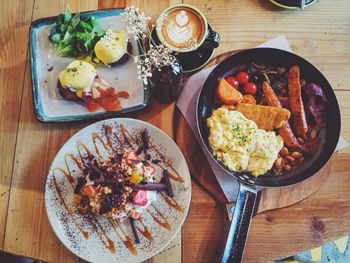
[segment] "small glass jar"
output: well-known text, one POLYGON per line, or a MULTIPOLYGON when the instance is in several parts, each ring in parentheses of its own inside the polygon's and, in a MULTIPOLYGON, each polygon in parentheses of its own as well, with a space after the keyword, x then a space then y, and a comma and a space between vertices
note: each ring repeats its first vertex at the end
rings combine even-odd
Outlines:
POLYGON ((170 65, 166 66, 162 66, 161 68, 152 68, 152 75, 149 79, 149 82, 151 91, 151 95, 156 98, 159 102, 166 103, 170 103, 176 100, 179 96, 181 92, 183 85, 183 70, 181 65, 178 60, 174 60, 176 61, 170 65))

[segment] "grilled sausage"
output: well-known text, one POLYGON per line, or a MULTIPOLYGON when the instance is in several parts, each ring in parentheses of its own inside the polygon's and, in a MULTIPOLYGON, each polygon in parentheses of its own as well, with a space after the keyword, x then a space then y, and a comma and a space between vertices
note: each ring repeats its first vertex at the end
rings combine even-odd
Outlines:
POLYGON ((292 148, 296 148, 300 149, 300 146, 289 124, 289 122, 287 122, 284 126, 279 129, 278 128, 279 135, 283 138, 284 142, 287 146, 292 148))
MULTIPOLYGON (((278 131, 279 135, 283 138, 284 142, 288 147, 295 148, 300 148, 300 146, 290 126, 288 121, 285 125, 278 129, 278 131)), ((267 82, 263 82, 262 87, 264 96, 268 105, 271 106, 278 107, 282 108, 281 102, 279 100, 277 96, 271 87, 267 82)))
POLYGON ((302 100, 301 94, 300 77, 300 73, 299 66, 292 66, 289 72, 288 87, 290 106, 290 108, 292 115, 293 126, 294 130, 298 136, 304 137, 308 131, 308 127, 305 114, 304 107, 302 100))

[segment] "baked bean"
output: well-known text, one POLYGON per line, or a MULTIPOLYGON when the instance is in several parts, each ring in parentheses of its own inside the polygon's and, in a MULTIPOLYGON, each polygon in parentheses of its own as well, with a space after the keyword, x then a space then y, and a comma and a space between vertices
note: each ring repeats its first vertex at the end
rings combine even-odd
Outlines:
POLYGON ((311 139, 315 139, 317 137, 317 133, 318 133, 317 129, 314 127, 310 133, 310 137, 311 139))
POLYGON ((291 171, 292 168, 291 165, 287 164, 283 166, 284 171, 288 172, 291 171))
POLYGON ((283 163, 283 159, 281 158, 277 158, 274 163, 276 167, 277 169, 278 167, 278 169, 282 167, 283 163))
POLYGON ((291 163, 294 163, 295 162, 295 158, 289 155, 288 154, 285 158, 291 163))
POLYGON ((280 151, 280 155, 283 157, 287 155, 288 155, 289 152, 288 149, 289 148, 283 147, 282 148, 280 151))
POLYGON ((303 154, 297 151, 295 151, 291 153, 291 155, 292 157, 297 159, 303 156, 303 154))

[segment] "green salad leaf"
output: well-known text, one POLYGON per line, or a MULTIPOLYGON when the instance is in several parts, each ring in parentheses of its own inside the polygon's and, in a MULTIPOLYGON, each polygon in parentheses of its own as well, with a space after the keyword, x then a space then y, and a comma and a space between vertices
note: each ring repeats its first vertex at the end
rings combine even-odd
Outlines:
POLYGON ((50 31, 50 35, 49 37, 50 41, 54 43, 57 50, 61 56, 67 57, 90 56, 92 55, 96 42, 100 40, 105 34, 105 30, 101 29, 99 22, 92 16, 81 16, 79 12, 73 15, 69 10, 64 13, 57 16, 56 20, 50 31))

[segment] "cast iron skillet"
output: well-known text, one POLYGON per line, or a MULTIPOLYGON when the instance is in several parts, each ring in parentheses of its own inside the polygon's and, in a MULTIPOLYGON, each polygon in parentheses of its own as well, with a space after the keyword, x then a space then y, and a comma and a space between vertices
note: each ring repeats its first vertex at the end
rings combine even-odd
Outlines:
POLYGON ((210 155, 220 167, 240 182, 240 190, 238 195, 233 217, 222 256, 221 262, 241 262, 251 219, 256 203, 258 192, 265 187, 278 187, 292 185, 307 179, 318 171, 325 165, 332 155, 336 147, 340 134, 341 120, 339 106, 335 95, 332 88, 324 76, 311 64, 302 58, 292 53, 277 49, 267 48, 256 48, 242 51, 233 55, 225 60, 216 67, 208 77, 201 90, 197 105, 197 124, 200 136, 210 155), (330 103, 326 127, 321 130, 319 134, 321 141, 317 151, 312 156, 308 157, 298 166, 290 172, 279 176, 272 176, 264 175, 256 177, 244 172, 234 172, 229 170, 219 161, 214 156, 208 142, 209 130, 206 124, 207 118, 210 117, 212 110, 218 107, 214 102, 215 93, 219 79, 236 73, 244 69, 251 62, 273 65, 286 66, 299 65, 302 79, 306 79, 307 83, 313 82, 321 86, 330 103))

